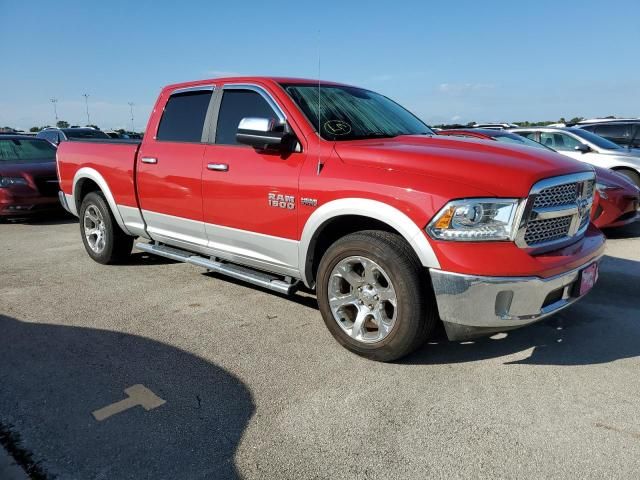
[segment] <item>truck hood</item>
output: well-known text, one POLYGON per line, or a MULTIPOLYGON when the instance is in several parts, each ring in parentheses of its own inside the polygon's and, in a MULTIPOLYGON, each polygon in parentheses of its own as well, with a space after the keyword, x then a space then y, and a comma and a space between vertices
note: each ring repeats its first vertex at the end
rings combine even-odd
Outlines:
POLYGON ((456 182, 472 186, 485 192, 489 195, 501 197, 523 197, 527 196, 533 184, 544 178, 583 171, 591 170, 590 166, 559 154, 541 149, 507 145, 496 142, 450 137, 420 136, 401 136, 385 139, 336 142, 335 149, 339 157, 346 163, 358 166, 400 171, 429 177, 448 182, 456 182))

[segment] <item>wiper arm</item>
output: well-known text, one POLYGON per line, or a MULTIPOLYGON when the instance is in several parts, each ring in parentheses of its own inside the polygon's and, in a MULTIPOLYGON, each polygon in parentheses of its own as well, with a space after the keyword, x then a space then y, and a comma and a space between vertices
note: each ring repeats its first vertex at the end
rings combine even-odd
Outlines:
POLYGON ((360 139, 373 138, 392 138, 397 136, 399 135, 394 134, 390 134, 382 132, 369 132, 369 133, 356 137, 360 139))

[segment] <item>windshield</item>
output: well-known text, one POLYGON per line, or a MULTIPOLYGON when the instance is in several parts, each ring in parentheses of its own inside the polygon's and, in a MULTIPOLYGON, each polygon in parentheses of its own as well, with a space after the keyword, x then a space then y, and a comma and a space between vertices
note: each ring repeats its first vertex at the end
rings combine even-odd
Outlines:
POLYGON ((0 162, 23 163, 34 163, 55 162, 56 148, 47 141, 38 139, 0 139, 0 162))
POLYGON ((580 137, 592 143, 598 147, 603 149, 610 150, 622 150, 622 147, 600 136, 585 130, 581 129, 571 129, 571 132, 580 137))
POLYGON ((497 141, 505 143, 524 145, 532 147, 537 148, 553 151, 554 150, 540 143, 530 139, 526 137, 522 137, 513 133, 512 135, 497 135, 494 137, 497 141))
POLYGON ((92 139, 90 138, 103 139, 109 139, 110 137, 105 133, 103 131, 90 129, 67 129, 69 130, 64 130, 64 134, 69 138, 87 138, 92 139))
POLYGON ((316 131, 320 124, 320 135, 325 140, 353 140, 371 138, 386 138, 402 135, 414 135, 435 134, 427 126, 414 115, 386 97, 370 91, 353 87, 326 85, 321 86, 309 84, 300 85, 284 84, 283 87, 297 105, 301 109, 316 131), (320 108, 320 121, 317 117, 320 108))

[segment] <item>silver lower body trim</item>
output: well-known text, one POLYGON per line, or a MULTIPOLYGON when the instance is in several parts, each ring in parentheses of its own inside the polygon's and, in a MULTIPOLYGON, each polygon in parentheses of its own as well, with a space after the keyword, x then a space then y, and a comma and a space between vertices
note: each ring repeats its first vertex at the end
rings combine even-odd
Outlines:
POLYGON ((220 258, 227 261, 278 274, 302 278, 298 264, 299 241, 224 226, 216 225, 154 212, 147 210, 142 210, 142 215, 147 224, 148 235, 155 241, 212 257, 220 258))
POLYGON ((125 225, 131 234, 148 239, 150 238, 145 229, 145 224, 139 208, 118 204, 117 207, 125 225))
POLYGON ((63 191, 58 191, 58 196, 60 203, 65 210, 69 213, 77 216, 77 213, 75 211, 75 204, 73 210, 73 212, 70 205, 70 201, 72 205, 73 203, 73 196, 65 194, 63 191))
POLYGON ((430 273, 440 315, 443 322, 481 329, 508 329, 526 325, 538 321, 567 307, 580 298, 573 294, 575 285, 580 277, 580 271, 600 259, 594 259, 578 268, 550 278, 528 277, 490 277, 459 274, 430 268, 430 273))

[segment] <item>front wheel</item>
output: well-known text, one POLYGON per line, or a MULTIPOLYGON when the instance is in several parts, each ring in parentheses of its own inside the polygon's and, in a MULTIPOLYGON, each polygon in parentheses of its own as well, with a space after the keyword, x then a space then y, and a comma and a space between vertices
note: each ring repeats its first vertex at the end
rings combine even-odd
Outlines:
POLYGON ((423 268, 410 246, 398 235, 382 231, 364 231, 345 236, 333 244, 327 251, 320 262, 317 278, 317 293, 320 311, 327 327, 340 344, 357 354, 377 361, 392 361, 408 354, 420 346, 434 327, 438 317, 434 299, 424 273, 423 268))
POLYGON ((121 262, 128 257, 132 249, 134 238, 124 233, 118 225, 109 207, 105 198, 101 192, 91 192, 84 197, 80 209, 80 230, 85 248, 90 257, 97 262, 103 264, 109 264, 121 262))

